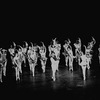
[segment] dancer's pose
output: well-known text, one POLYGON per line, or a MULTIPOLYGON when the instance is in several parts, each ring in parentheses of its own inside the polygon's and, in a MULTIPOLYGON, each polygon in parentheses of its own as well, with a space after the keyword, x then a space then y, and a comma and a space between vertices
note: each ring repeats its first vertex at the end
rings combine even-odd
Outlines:
POLYGON ((73 72, 73 57, 74 59, 72 48, 70 44, 72 42, 68 39, 69 40, 64 42, 66 43, 63 45, 64 49, 63 56, 64 54, 65 58, 66 66, 69 66, 69 70, 72 70, 73 72), (69 64, 68 62, 69 60, 69 64))
POLYGON ((32 46, 29 46, 29 49, 27 53, 28 57, 29 67, 30 65, 30 71, 32 71, 32 74, 34 77, 35 67, 37 64, 38 55, 37 50, 38 46, 33 46, 33 44, 31 42, 32 46))
POLYGON ((80 65, 82 69, 83 79, 86 80, 86 74, 87 62, 87 58, 85 54, 84 55, 82 51, 82 55, 80 57, 81 61, 80 59, 79 65, 80 65))
POLYGON ((87 68, 90 69, 91 60, 92 58, 92 54, 91 54, 93 50, 92 49, 94 45, 96 42, 94 38, 92 36, 92 41, 88 43, 88 44, 87 48, 86 46, 84 46, 85 48, 85 52, 86 56, 88 59, 87 58, 88 63, 87 64, 87 68))
MULTIPOLYGON (((16 82, 17 80, 20 80, 20 75, 22 73, 22 62, 24 61, 24 55, 23 56, 22 47, 20 46, 19 47, 20 47, 18 50, 16 49, 16 45, 14 45, 14 48, 11 47, 10 49, 7 50, 10 52, 10 55, 11 55, 11 60, 12 60, 13 68, 15 68, 15 76, 16 76, 16 82)), ((15 43, 14 43, 15 44, 15 43)))
POLYGON ((55 78, 56 71, 58 71, 59 64, 60 58, 60 56, 61 44, 58 44, 56 40, 56 37, 53 41, 53 44, 48 47, 49 49, 49 54, 51 62, 52 74, 52 78, 55 82, 56 76, 55 78))
POLYGON ((99 52, 99 56, 98 54, 99 60, 99 65, 100 63, 100 44, 98 50, 99 52))
POLYGON ((26 62, 27 56, 28 44, 25 40, 24 43, 25 41, 25 45, 23 45, 22 50, 22 52, 24 56, 24 65, 26 68, 26 62))
POLYGON ((81 39, 79 38, 77 42, 79 43, 74 43, 75 49, 76 47, 75 52, 76 60, 79 64, 80 60, 81 52, 82 52, 81 49, 81 39))
POLYGON ((6 56, 7 54, 7 50, 0 48, 0 82, 2 82, 2 73, 5 77, 6 76, 6 72, 7 60, 6 56))
POLYGON ((47 60, 46 53, 46 48, 43 42, 42 41, 42 46, 38 46, 39 50, 40 58, 41 63, 43 72, 45 72, 46 64, 47 60))
POLYGON ((21 66, 21 62, 19 60, 19 54, 17 52, 13 59, 13 66, 15 69, 16 82, 18 80, 20 80, 20 74, 22 73, 21 66))

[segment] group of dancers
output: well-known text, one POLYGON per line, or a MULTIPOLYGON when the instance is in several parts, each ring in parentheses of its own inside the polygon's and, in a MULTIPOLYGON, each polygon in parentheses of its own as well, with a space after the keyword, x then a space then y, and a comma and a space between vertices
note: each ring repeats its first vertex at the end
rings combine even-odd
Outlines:
MULTIPOLYGON (((44 74, 45 72, 47 61, 48 59, 46 53, 47 55, 47 49, 43 42, 40 43, 42 44, 41 46, 34 44, 31 41, 31 47, 26 41, 25 44, 23 46, 19 45, 16 45, 14 41, 13 43, 8 50, 1 48, 0 49, 0 82, 2 82, 2 75, 6 76, 6 72, 7 62, 8 61, 6 55, 7 57, 7 50, 10 54, 10 55, 12 63, 13 66, 12 66, 15 70, 16 81, 19 80, 20 80, 20 76, 23 72, 22 67, 22 62, 26 67, 26 60, 28 60, 29 66, 29 68, 32 73, 33 77, 35 77, 34 74, 38 59, 40 60, 43 72, 44 74)), ((83 80, 86 80, 86 69, 90 70, 90 66, 92 57, 92 49, 96 42, 96 41, 92 36, 92 41, 89 42, 87 46, 83 45, 84 49, 85 47, 85 52, 83 52, 81 48, 82 46, 81 40, 79 37, 77 41, 73 44, 75 48, 75 54, 74 56, 73 52, 70 39, 66 40, 65 39, 65 43, 61 48, 61 45, 58 41, 57 38, 52 39, 52 41, 50 45, 48 47, 49 55, 50 63, 51 61, 52 77, 53 81, 57 80, 56 79, 56 74, 58 70, 59 72, 59 63, 61 59, 60 58, 60 54, 64 55, 65 59, 65 65, 68 66, 69 71, 73 72, 73 63, 74 59, 82 69, 83 80), (62 47, 64 50, 61 54, 61 49, 62 47)), ((100 61, 100 45, 98 49, 99 53, 99 63, 100 61)))

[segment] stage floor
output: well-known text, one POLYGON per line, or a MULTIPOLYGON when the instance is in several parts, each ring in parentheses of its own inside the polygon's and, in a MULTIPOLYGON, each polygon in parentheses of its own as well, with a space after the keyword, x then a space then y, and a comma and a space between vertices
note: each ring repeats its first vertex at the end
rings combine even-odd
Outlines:
POLYGON ((27 96, 28 97, 29 95, 37 98, 41 96, 41 98, 46 96, 50 96, 50 98, 57 97, 62 97, 62 96, 67 98, 67 97, 71 99, 72 98, 81 98, 79 99, 85 98, 83 99, 89 98, 89 100, 90 100, 98 96, 99 94, 98 90, 100 89, 100 71, 98 67, 98 70, 96 70, 91 69, 87 70, 86 76, 86 80, 84 81, 82 77, 81 68, 80 68, 77 70, 72 71, 74 72, 68 71, 68 68, 60 65, 59 70, 56 74, 56 81, 53 81, 51 77, 52 76, 52 72, 50 68, 47 68, 45 73, 42 73, 41 69, 40 71, 36 69, 35 72, 35 76, 33 77, 31 72, 30 71, 26 71, 24 70, 22 75, 21 76, 21 80, 16 82, 14 73, 11 74, 5 78, 4 76, 3 80, 4 78, 4 82, 2 83, 0 83, 0 87, 4 92, 5 93, 10 93, 14 95, 18 95, 18 94, 23 97, 23 96, 27 96))

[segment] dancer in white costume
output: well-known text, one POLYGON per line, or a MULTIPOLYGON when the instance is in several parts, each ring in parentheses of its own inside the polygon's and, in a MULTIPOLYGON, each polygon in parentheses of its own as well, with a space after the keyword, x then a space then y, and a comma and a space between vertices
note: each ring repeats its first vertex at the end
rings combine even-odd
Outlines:
POLYGON ((6 76, 6 72, 7 60, 6 55, 7 57, 7 50, 3 49, 2 50, 2 59, 3 63, 2 61, 3 65, 3 72, 4 76, 6 76))
POLYGON ((24 66, 26 67, 26 63, 27 53, 27 48, 29 47, 21 47, 19 44, 18 46, 20 47, 20 51, 17 52, 20 54, 20 58, 22 59, 22 62, 24 62, 24 66))
POLYGON ((73 57, 74 59, 72 48, 70 44, 72 42, 68 39, 69 40, 64 42, 66 42, 63 46, 64 50, 63 54, 65 57, 66 66, 69 66, 69 70, 72 70, 73 72, 73 57), (69 60, 69 65, 68 63, 69 60))
POLYGON ((18 55, 19 59, 18 60, 20 64, 19 69, 20 67, 20 71, 22 74, 22 62, 26 63, 25 62, 25 57, 23 53, 23 48, 20 46, 19 50, 16 51, 18 51, 18 55))
POLYGON ((43 72, 45 72, 46 63, 47 61, 46 52, 46 48, 43 42, 42 41, 42 46, 38 46, 39 50, 40 58, 41 63, 43 72))
POLYGON ((15 72, 16 80, 20 79, 19 78, 19 70, 18 72, 17 68, 18 70, 16 61, 17 57, 17 53, 15 53, 16 49, 16 46, 14 42, 12 43, 14 43, 14 47, 13 48, 11 44, 11 46, 8 50, 11 56, 12 63, 13 65, 14 70, 15 68, 15 72))
POLYGON ((21 47, 17 50, 16 48, 16 44, 14 42, 14 48, 10 47, 12 48, 8 49, 9 53, 10 51, 12 63, 13 64, 13 68, 15 68, 15 71, 16 81, 19 80, 20 80, 20 74, 22 74, 22 62, 24 61, 24 57, 23 53, 22 49, 23 50, 21 46, 19 45, 17 46, 21 47))
POLYGON ((26 68, 26 62, 27 56, 28 44, 25 40, 24 43, 25 41, 25 45, 23 45, 22 50, 22 52, 24 56, 24 65, 26 68))
POLYGON ((24 59, 22 58, 24 58, 22 53, 22 49, 20 48, 16 51, 18 52, 14 54, 16 55, 13 57, 13 66, 15 69, 16 82, 18 80, 20 80, 20 74, 22 74, 22 63, 24 59))
POLYGON ((86 74, 87 62, 87 58, 85 54, 84 55, 82 51, 82 55, 80 57, 81 61, 80 59, 79 65, 80 65, 82 69, 83 79, 86 80, 86 74))
POLYGON ((99 64, 100 62, 100 44, 98 50, 99 52, 99 56, 98 54, 99 60, 99 64))
POLYGON ((94 38, 92 38, 93 41, 89 43, 88 44, 87 48, 84 44, 85 49, 85 53, 84 55, 82 51, 81 54, 83 55, 80 56, 80 60, 79 65, 81 66, 83 75, 83 79, 86 80, 86 68, 89 69, 90 69, 90 66, 92 57, 91 53, 93 46, 96 42, 94 38))
POLYGON ((75 52, 76 60, 79 64, 80 60, 81 52, 81 39, 79 37, 77 43, 74 43, 75 49, 76 47, 75 52))
POLYGON ((7 50, 0 48, 0 82, 2 82, 2 73, 5 77, 6 76, 6 72, 7 60, 6 56, 7 54, 7 50))
POLYGON ((49 54, 51 62, 52 74, 52 78, 55 82, 56 76, 55 78, 56 71, 58 71, 59 64, 60 58, 60 56, 61 44, 58 44, 56 40, 56 37, 53 41, 53 45, 51 45, 47 48, 49 48, 49 54))
POLYGON ((19 80, 20 80, 20 74, 22 73, 21 66, 21 62, 19 60, 19 56, 17 52, 15 56, 13 59, 13 63, 15 70, 16 81, 19 80))
POLYGON ((69 48, 68 48, 69 60, 69 70, 73 71, 73 58, 76 58, 73 56, 73 52, 71 47, 69 48))
POLYGON ((29 46, 29 49, 27 53, 28 57, 29 67, 30 65, 30 71, 32 71, 32 74, 34 77, 35 67, 37 64, 38 55, 37 50, 38 46, 33 46, 33 44, 31 42, 32 46, 33 47, 29 46))
POLYGON ((2 82, 2 74, 3 70, 2 59, 2 54, 1 49, 3 48, 0 48, 0 82, 2 82))
POLYGON ((10 54, 12 62, 12 64, 14 64, 13 59, 16 53, 17 48, 16 50, 16 45, 13 41, 13 46, 15 47, 12 47, 12 44, 8 50, 10 54))
POLYGON ((67 50, 71 42, 68 38, 68 41, 65 41, 65 44, 63 46, 64 50, 63 54, 65 57, 66 66, 68 66, 68 60, 69 58, 67 50))
POLYGON ((92 58, 92 54, 91 54, 93 50, 92 49, 94 45, 96 42, 94 38, 92 36, 92 41, 88 43, 88 44, 87 48, 86 46, 84 46, 85 48, 85 52, 87 59, 88 57, 87 61, 88 63, 87 64, 87 68, 90 69, 91 60, 92 58))
POLYGON ((16 49, 16 45, 13 41, 13 46, 15 47, 12 47, 12 44, 8 50, 11 56, 14 56, 16 49))
POLYGON ((85 52, 87 59, 88 57, 87 62, 87 68, 90 69, 90 67, 92 56, 90 53, 91 49, 87 48, 86 47, 87 46, 84 46, 85 48, 85 52))

